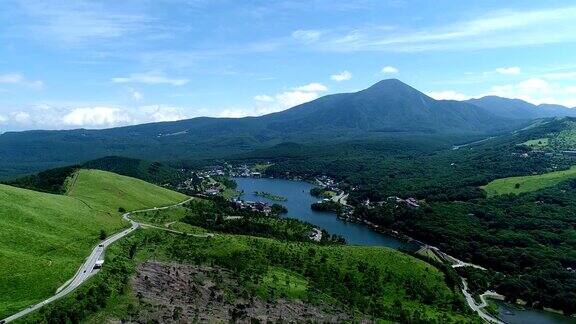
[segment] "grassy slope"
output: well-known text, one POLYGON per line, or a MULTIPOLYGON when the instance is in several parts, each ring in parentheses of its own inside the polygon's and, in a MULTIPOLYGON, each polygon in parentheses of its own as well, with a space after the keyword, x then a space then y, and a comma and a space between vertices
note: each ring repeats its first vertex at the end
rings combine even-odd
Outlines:
POLYGON ((515 194, 534 191, 555 185, 565 180, 576 177, 576 166, 572 166, 569 170, 558 171, 537 175, 528 176, 510 177, 495 180, 480 188, 486 191, 488 197, 491 197, 504 194, 515 194), (519 188, 515 188, 515 184, 520 184, 519 188))
POLYGON ((184 200, 188 197, 176 192, 153 185, 142 180, 119 175, 105 171, 95 170, 80 170, 68 185, 68 195, 79 199, 85 202, 94 208, 110 212, 117 212, 119 206, 128 210, 133 210, 170 205, 184 200))
POLYGON ((181 201, 186 196, 137 180, 101 171, 81 170, 69 196, 48 194, 2 185, 0 187, 0 319, 20 309, 54 293, 57 288, 70 278, 98 240, 99 231, 103 229, 110 233, 117 231, 126 225, 122 221, 117 210, 120 205, 129 210, 171 204, 181 201), (85 203, 75 198, 81 198, 85 203))
POLYGON ((1 185, 0 193, 0 318, 22 308, 51 294, 62 284, 71 277, 97 240, 100 229, 112 232, 125 226, 118 215, 99 212, 95 212, 81 202, 71 197, 43 193, 1 185))

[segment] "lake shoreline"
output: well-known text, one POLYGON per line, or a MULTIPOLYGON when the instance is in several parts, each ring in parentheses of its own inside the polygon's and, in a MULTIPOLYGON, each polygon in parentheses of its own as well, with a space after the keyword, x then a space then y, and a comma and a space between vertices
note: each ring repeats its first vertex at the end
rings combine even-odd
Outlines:
MULTIPOLYGON (((346 238, 347 244, 354 245, 384 246, 390 248, 403 251, 401 247, 411 246, 430 246, 403 233, 382 227, 362 219, 351 217, 341 217, 337 214, 332 212, 317 212, 313 214, 321 218, 309 218, 304 220, 321 228, 325 229, 332 234, 337 234, 346 238), (340 224, 339 228, 346 228, 347 231, 351 228, 364 228, 356 233, 365 233, 362 235, 386 237, 388 240, 357 241, 348 239, 350 233, 344 232, 335 232, 325 225, 318 224, 318 222, 334 225, 336 221, 340 224), (355 227, 345 227, 348 225, 354 225, 355 227), (322 219, 329 218, 328 222, 322 219), (329 213, 331 217, 326 217, 329 213)), ((234 180, 240 180, 245 185, 250 182, 250 188, 255 191, 252 187, 256 181, 264 181, 266 185, 270 185, 275 181, 280 181, 277 185, 290 183, 295 187, 300 186, 298 194, 305 193, 301 198, 307 202, 306 206, 300 206, 296 210, 289 208, 289 214, 282 217, 290 217, 302 220, 302 217, 292 214, 301 211, 311 216, 313 212, 309 206, 318 200, 309 193, 310 188, 317 186, 316 182, 309 180, 300 178, 248 177, 234 177, 234 180)), ((515 310, 524 317, 529 317, 531 316, 543 321, 542 323, 576 323, 576 318, 534 308, 527 308, 524 310, 515 310), (561 319, 555 318, 538 318, 544 316, 541 314, 550 314, 550 317, 561 316, 561 319)), ((509 315, 504 314, 499 311, 498 318, 508 323, 520 323, 512 319, 508 319, 509 315)), ((261 190, 272 192, 278 188, 261 188, 257 190, 261 190)), ((289 196, 286 204, 291 204, 295 203, 289 196)), ((242 188, 245 194, 252 192, 247 188, 242 188)), ((282 192, 277 192, 277 194, 285 194, 282 192)), ((239 188, 242 187, 237 181, 239 188)), ((514 316, 522 317, 519 314, 514 316)))

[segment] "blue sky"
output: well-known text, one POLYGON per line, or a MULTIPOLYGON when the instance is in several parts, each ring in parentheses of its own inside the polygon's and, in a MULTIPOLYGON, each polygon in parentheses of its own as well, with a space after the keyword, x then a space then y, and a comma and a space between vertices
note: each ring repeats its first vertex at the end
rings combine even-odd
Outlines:
POLYGON ((463 99, 490 94, 519 98, 535 103, 555 103, 576 107, 576 4, 572 1, 485 1, 321 0, 280 0, 276 1, 226 0, 146 0, 100 1, 2 0, 0 4, 0 131, 35 129, 97 128, 205 116, 238 117, 279 111, 326 94, 361 90, 382 79, 397 78, 438 99, 463 99))

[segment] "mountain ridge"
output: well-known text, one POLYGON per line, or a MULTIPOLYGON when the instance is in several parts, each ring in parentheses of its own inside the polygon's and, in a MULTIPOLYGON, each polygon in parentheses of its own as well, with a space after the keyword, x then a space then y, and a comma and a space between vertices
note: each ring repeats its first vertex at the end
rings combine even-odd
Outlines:
POLYGON ((514 98, 509 98, 491 95, 482 97, 465 100, 465 102, 481 107, 498 116, 513 119, 529 119, 555 117, 576 117, 576 109, 556 104, 542 104, 536 105, 520 99, 514 98))
POLYGON ((257 117, 225 118, 201 117, 170 122, 151 123, 96 130, 92 129, 57 130, 52 131, 40 130, 21 132, 8 132, 0 135, 0 178, 89 161, 106 156, 123 156, 133 158, 166 161, 170 160, 216 158, 288 142, 308 143, 315 142, 333 142, 372 137, 383 137, 413 135, 431 136, 490 135, 511 131, 524 125, 524 120, 502 117, 471 103, 446 100, 436 100, 397 79, 386 79, 358 92, 327 95, 283 111, 257 117))

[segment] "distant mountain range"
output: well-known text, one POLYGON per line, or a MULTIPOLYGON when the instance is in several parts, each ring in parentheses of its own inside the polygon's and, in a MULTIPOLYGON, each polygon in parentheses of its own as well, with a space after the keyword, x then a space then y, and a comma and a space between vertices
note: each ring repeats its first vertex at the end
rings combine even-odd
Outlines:
POLYGON ((576 109, 554 104, 545 104, 535 105, 519 99, 511 99, 495 96, 486 96, 478 99, 471 99, 464 102, 466 102, 478 106, 495 115, 506 118, 513 119, 530 119, 552 117, 576 117, 576 109))
POLYGON ((164 160, 216 158, 291 141, 302 143, 336 141, 367 138, 414 135, 477 135, 501 133, 522 127, 535 118, 555 116, 575 116, 573 110, 559 106, 545 105, 535 106, 522 101, 495 97, 487 97, 462 102, 450 100, 436 100, 395 79, 381 81, 366 89, 358 92, 329 95, 284 111, 258 117, 232 118, 213 118, 203 117, 171 122, 154 123, 99 130, 78 129, 74 130, 10 132, 0 135, 0 178, 82 162, 106 156, 115 155, 153 160, 164 160))

